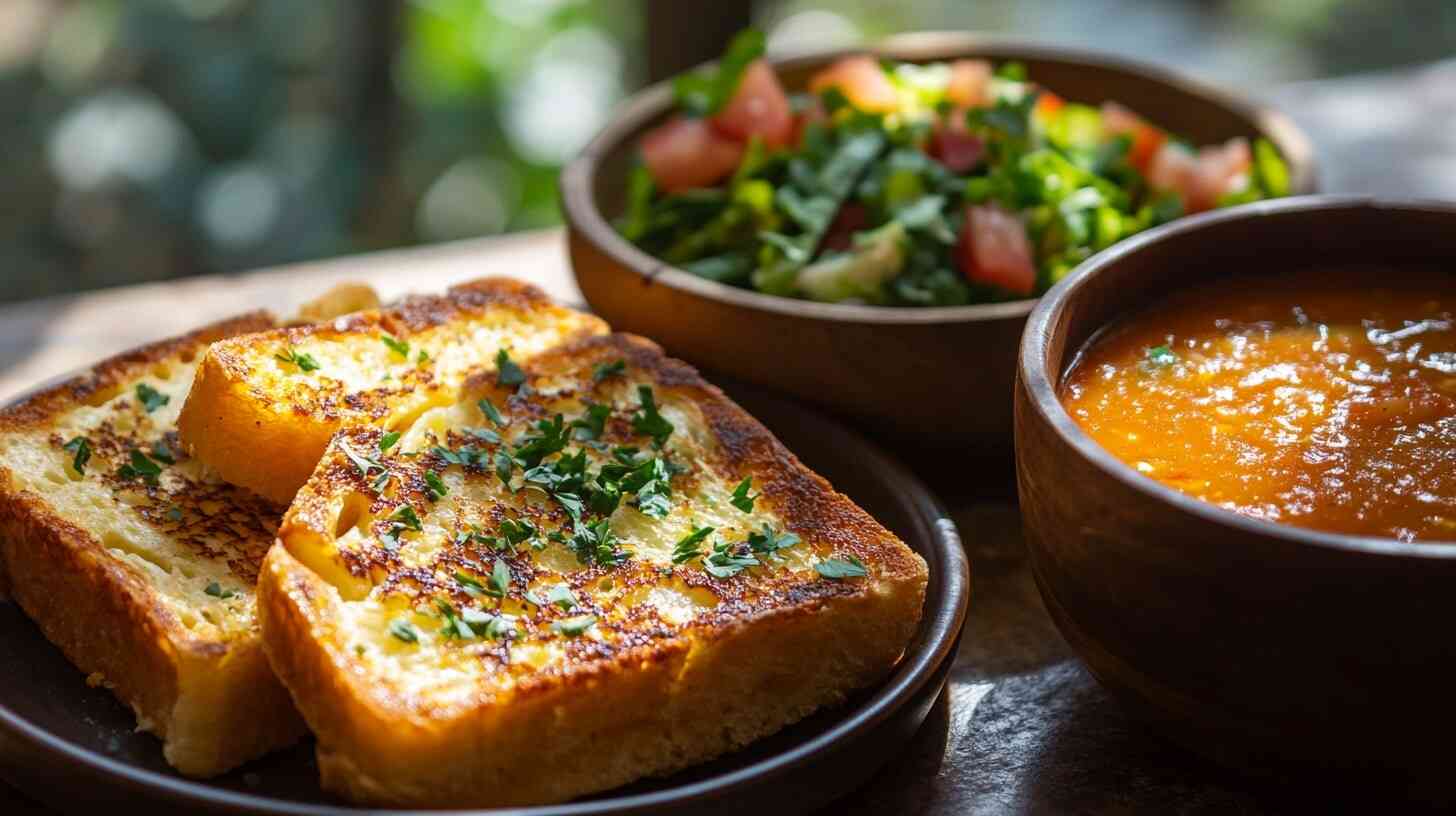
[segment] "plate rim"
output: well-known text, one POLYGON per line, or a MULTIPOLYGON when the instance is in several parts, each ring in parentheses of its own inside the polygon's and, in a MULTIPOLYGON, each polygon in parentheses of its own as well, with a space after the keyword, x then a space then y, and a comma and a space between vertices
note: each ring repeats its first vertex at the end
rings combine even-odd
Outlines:
MULTIPOLYGON (((577 800, 552 805, 464 810, 406 810, 418 814, 502 816, 580 816, 584 814, 656 813, 710 801, 748 784, 777 778, 868 732, 909 703, 939 674, 942 688, 946 675, 937 670, 957 652, 969 604, 970 580, 969 562, 957 527, 943 501, 916 474, 872 440, 833 417, 777 393, 719 377, 734 390, 774 402, 803 419, 812 420, 822 434, 836 437, 835 446, 853 447, 869 468, 880 471, 928 531, 927 551, 939 553, 940 569, 930 571, 929 580, 942 586, 941 603, 933 609, 927 601, 917 632, 926 632, 919 651, 907 651, 891 675, 839 721, 796 746, 731 771, 670 788, 601 799, 577 800)), ((138 767, 73 743, 24 718, 0 698, 0 733, 27 744, 32 752, 52 762, 65 763, 90 780, 165 798, 174 804, 241 814, 288 814, 298 816, 400 813, 400 808, 355 807, 347 803, 310 803, 233 790, 194 779, 138 767)), ((0 403, 2 411, 59 384, 86 375, 88 366, 46 380, 0 403)), ((33 796, 23 785, 6 779, 18 792, 33 796)), ((1 594, 0 601, 16 603, 1 594)))

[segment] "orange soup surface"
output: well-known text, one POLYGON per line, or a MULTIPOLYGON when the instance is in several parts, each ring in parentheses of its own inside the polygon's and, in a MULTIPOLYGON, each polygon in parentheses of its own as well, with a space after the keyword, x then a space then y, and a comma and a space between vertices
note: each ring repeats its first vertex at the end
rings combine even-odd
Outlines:
POLYGON ((1236 279, 1182 292, 1097 338, 1075 363, 1063 385, 1062 402, 1084 430, 1110 452, 1140 472, 1188 495, 1252 517, 1327 531, 1419 541, 1456 542, 1456 274, 1360 270, 1299 273, 1274 279, 1236 279))

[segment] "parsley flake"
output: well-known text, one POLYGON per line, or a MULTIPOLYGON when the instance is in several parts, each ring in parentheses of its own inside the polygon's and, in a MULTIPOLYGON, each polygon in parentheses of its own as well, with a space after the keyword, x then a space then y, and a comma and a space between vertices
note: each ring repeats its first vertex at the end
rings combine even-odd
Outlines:
POLYGON ((745 513, 750 513, 754 512, 755 501, 761 494, 750 495, 752 476, 744 478, 735 488, 730 499, 732 505, 745 513))
POLYGON ((512 361, 506 349, 502 348, 498 352, 495 360, 497 367, 497 383, 502 386, 517 386, 525 383, 526 375, 519 365, 512 361))
POLYGON ((399 525, 416 532, 422 531, 422 523, 413 507, 407 504, 398 508, 388 519, 391 523, 399 525))
POLYGON ((77 436, 62 445, 62 449, 72 453, 72 467, 79 475, 84 475, 86 464, 90 460, 92 452, 89 442, 85 437, 77 436))
POLYGON ((232 590, 222 588, 219 582, 213 580, 204 589, 205 594, 224 600, 234 597, 237 593, 232 590))
POLYGON ((626 365, 625 360, 619 359, 614 361, 600 363, 595 366, 593 372, 593 382, 598 384, 608 379, 623 375, 625 371, 626 365))
POLYGON ((408 621, 402 618, 398 618, 391 622, 388 628, 389 633, 396 638, 406 643, 414 643, 418 642, 418 633, 414 626, 408 621))
POLYGON ((170 403, 170 397, 160 392, 146 383, 138 383, 135 388, 136 398, 148 414, 170 403))
POLYGON ((660 449, 675 430, 671 422, 661 415, 656 404, 652 388, 646 385, 639 385, 638 390, 640 402, 639 413, 635 413, 632 418, 632 428, 637 434, 651 437, 655 446, 660 449))
POLYGON ((173 452, 164 440, 158 440, 151 448, 150 452, 151 458, 169 465, 175 464, 176 460, 173 452))
POLYGON ((430 361, 430 356, 424 349, 420 349, 417 354, 417 358, 416 360, 417 364, 423 364, 430 361))
POLYGON ((138 450, 133 449, 130 454, 130 461, 117 470, 117 476, 125 480, 140 478, 147 483, 154 485, 158 483, 158 479, 163 467, 138 450))
POLYGON ((568 611, 578 606, 579 602, 567 583, 561 583, 553 586, 547 593, 544 604, 538 603, 537 606, 555 605, 564 610, 568 611))
POLYGON ((318 370, 321 365, 309 354, 297 351, 293 346, 289 346, 284 352, 275 354, 275 359, 287 364, 295 365, 303 372, 318 370))
POLYGON ((753 553, 746 551, 746 544, 732 544, 721 540, 713 545, 712 551, 704 560, 703 565, 706 572, 717 578, 726 578, 737 574, 746 568, 761 565, 753 553))
POLYGON ((477 635, 463 617, 458 615, 454 607, 446 601, 438 600, 435 605, 444 619, 445 623, 440 632, 447 639, 474 639, 477 635))
POLYGON ((401 356, 407 359, 409 354, 410 347, 408 343, 400 340, 386 333, 381 335, 380 339, 392 352, 401 356))
POLYGON ((596 624, 597 620, 594 615, 586 614, 558 620, 552 624, 552 629, 562 635, 568 637, 576 637, 582 635, 596 624))
POLYGON ((1163 345, 1147 348, 1145 354, 1145 361, 1149 366, 1156 367, 1164 367, 1176 364, 1179 360, 1178 356, 1167 344, 1163 345))
POLYGON ((823 577, 827 579, 838 580, 849 578, 860 578, 868 576, 865 565, 854 555, 849 555, 845 558, 828 558, 816 564, 815 569, 823 577))
POLYGON ((487 581, 486 592, 494 597, 503 598, 508 594, 511 584, 511 571, 504 560, 497 558, 494 563, 492 572, 487 581))
POLYGON ((478 597, 486 595, 487 591, 484 585, 474 578, 462 572, 458 571, 453 574, 456 581, 468 594, 478 597))
POLYGON ((448 494, 448 488, 438 474, 432 471, 426 471, 423 477, 426 487, 426 496, 432 502, 436 502, 448 494))
POLYGON ((385 453, 398 442, 402 434, 397 431, 393 431, 383 434, 379 441, 379 449, 381 454, 385 453))
POLYGON ((489 399, 483 398, 477 401, 477 405, 485 417, 486 417, 498 427, 505 427, 508 423, 489 399))
POLYGON ((673 564, 686 564, 702 555, 700 544, 716 529, 707 525, 695 529, 676 543, 672 558, 673 564))
POLYGON ((788 531, 777 535, 771 525, 765 523, 760 532, 752 533, 748 536, 747 543, 751 552, 764 556, 768 559, 777 562, 782 560, 779 552, 799 544, 801 540, 797 534, 788 531))

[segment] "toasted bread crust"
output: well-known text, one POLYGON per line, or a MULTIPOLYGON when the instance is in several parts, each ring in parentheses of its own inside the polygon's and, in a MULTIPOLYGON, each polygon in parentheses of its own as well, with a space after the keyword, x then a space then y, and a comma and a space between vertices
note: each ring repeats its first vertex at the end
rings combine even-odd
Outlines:
MULTIPOLYGON (((500 650, 481 655, 487 675, 515 674, 508 691, 486 683, 459 699, 437 700, 374 674, 350 652, 347 603, 338 586, 294 554, 334 535, 338 495, 366 490, 360 475, 327 456, 294 501, 259 577, 259 610, 270 660, 318 738, 318 759, 324 787, 355 801, 374 804, 451 807, 524 805, 557 802, 685 767, 747 745, 873 682, 891 669, 918 625, 926 582, 925 562, 785 449, 765 428, 685 364, 666 358, 652 342, 628 334, 583 339, 539 355, 526 367, 533 389, 539 380, 591 382, 594 366, 622 358, 635 377, 648 377, 663 397, 697 407, 718 452, 707 463, 730 482, 751 474, 765 504, 815 551, 857 556, 873 570, 866 580, 831 581, 800 573, 755 574, 751 580, 716 579, 697 567, 667 567, 676 585, 712 592, 718 603, 677 626, 636 608, 606 624, 611 637, 565 643, 562 662, 546 670, 520 672, 500 650)), ((355 575, 404 575, 375 584, 379 592, 448 592, 428 569, 403 567, 394 553, 341 555, 355 575)), ((587 567, 566 578, 574 591, 583 595, 604 579, 629 592, 662 580, 663 567, 631 562, 619 567, 587 567)), ((511 417, 542 418, 527 399, 508 400, 511 417)), ((469 397, 494 386, 488 372, 466 388, 469 397)), ((511 557, 511 571, 529 581, 531 563, 511 557)), ((342 432, 361 449, 376 438, 342 432)), ((410 474, 396 474, 406 494, 415 490, 410 474)), ((534 642, 543 628, 534 621, 523 641, 534 642)), ((609 424, 602 440, 617 444, 609 424)))
MULTIPOLYGON (((299 738, 305 729, 286 692, 271 674, 257 634, 219 639, 199 636, 187 628, 156 596, 145 577, 113 556, 94 533, 58 515, 44 495, 18 488, 11 470, 0 464, 0 570, 13 598, 82 673, 96 676, 136 713, 139 727, 163 737, 165 758, 184 774, 209 777, 299 738)), ((60 416, 83 406, 105 402, 154 365, 193 360, 211 340, 274 325, 268 314, 257 312, 208 326, 193 333, 121 354, 0 412, 0 435, 43 432, 60 416)), ((255 573, 256 564, 228 565, 235 572, 255 573)))
POLYGON ((452 287, 444 296, 413 296, 390 308, 352 313, 328 323, 275 329, 214 344, 203 360, 178 422, 182 443, 224 479, 286 505, 312 472, 333 433, 348 425, 385 423, 406 402, 416 411, 453 398, 460 384, 435 375, 433 364, 406 371, 398 382, 351 390, 339 381, 291 382, 287 388, 267 388, 259 363, 271 364, 275 353, 311 343, 350 340, 373 350, 384 334, 409 343, 419 334, 500 314, 523 320, 532 315, 572 322, 580 333, 600 333, 606 330, 600 320, 558 307, 535 286, 504 278, 487 278, 452 287))

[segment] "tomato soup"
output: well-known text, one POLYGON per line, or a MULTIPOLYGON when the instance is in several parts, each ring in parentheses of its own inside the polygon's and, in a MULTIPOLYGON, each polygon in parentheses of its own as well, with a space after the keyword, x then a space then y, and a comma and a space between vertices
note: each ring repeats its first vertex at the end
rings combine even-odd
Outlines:
POLYGON ((1395 272, 1369 269, 1299 273, 1274 279, 1233 279, 1184 291, 1112 328, 1089 345, 1069 371, 1060 397, 1068 411, 1090 436, 1137 471, 1191 496, 1251 517, 1327 531, 1418 541, 1456 542, 1456 274, 1395 272))

